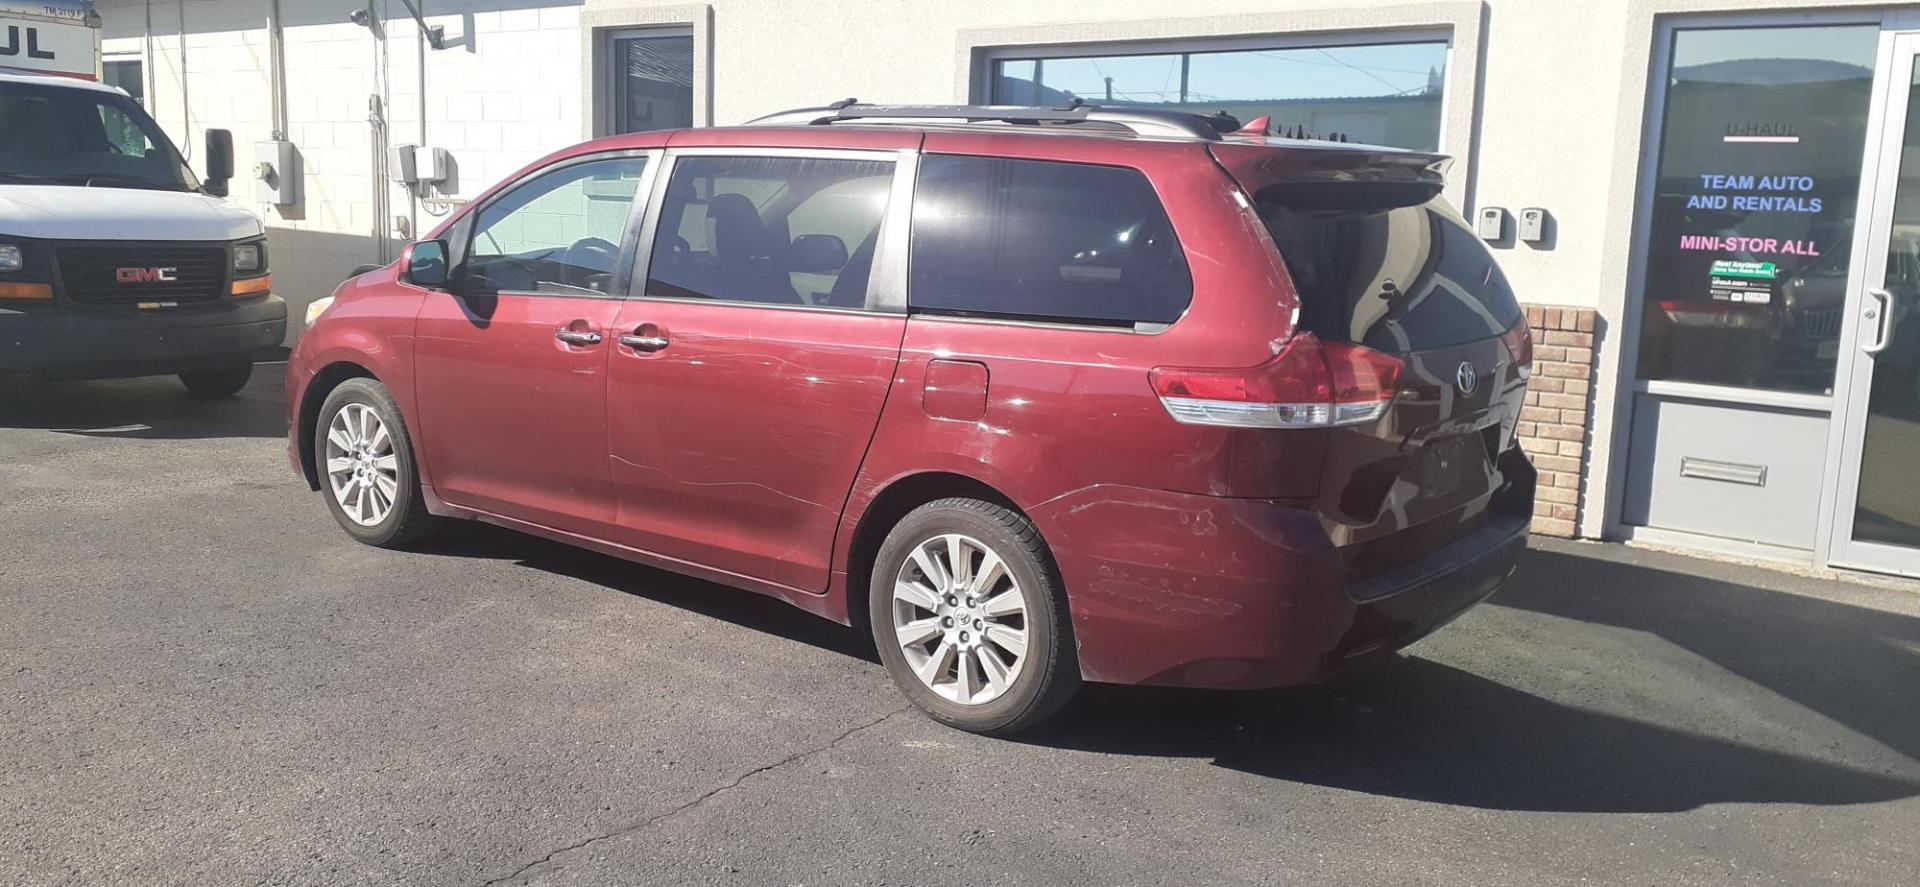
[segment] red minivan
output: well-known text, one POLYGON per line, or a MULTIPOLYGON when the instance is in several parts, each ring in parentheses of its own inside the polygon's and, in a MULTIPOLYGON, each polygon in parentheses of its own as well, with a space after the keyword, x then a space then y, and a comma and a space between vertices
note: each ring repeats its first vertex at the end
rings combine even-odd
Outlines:
POLYGON ((324 304, 289 361, 290 458, 351 536, 375 546, 407 546, 447 518, 477 519, 772 596, 871 633, 901 690, 934 718, 967 730, 1005 734, 1045 719, 1085 681, 1254 689, 1310 681, 1422 637, 1494 591, 1525 549, 1535 475, 1513 439, 1532 354, 1521 310, 1489 252, 1439 199, 1445 157, 1336 142, 1280 138, 1220 115, 1093 107, 874 106, 843 103, 732 127, 638 134, 593 141, 545 158, 466 206, 392 266, 353 277, 324 304))

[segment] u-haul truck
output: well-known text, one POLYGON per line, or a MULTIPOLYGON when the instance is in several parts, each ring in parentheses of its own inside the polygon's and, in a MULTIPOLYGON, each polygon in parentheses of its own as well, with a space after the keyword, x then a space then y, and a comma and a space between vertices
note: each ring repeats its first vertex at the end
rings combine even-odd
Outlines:
POLYGON ((202 159, 206 176, 197 176, 153 119, 125 93, 100 82, 100 19, 90 0, 0 0, 0 373, 31 372, 64 379, 177 374, 193 395, 230 396, 248 382, 255 351, 281 343, 286 327, 286 304, 273 293, 264 230, 258 218, 224 203, 234 168, 231 133, 209 129, 202 159))

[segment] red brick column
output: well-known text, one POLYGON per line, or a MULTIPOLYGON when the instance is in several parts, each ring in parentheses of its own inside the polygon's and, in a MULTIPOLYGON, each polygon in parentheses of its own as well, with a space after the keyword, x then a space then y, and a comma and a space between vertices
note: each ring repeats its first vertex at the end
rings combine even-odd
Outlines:
POLYGON ((1534 368, 1516 434, 1523 449, 1529 454, 1539 474, 1533 528, 1536 533, 1570 538, 1577 534, 1575 525, 1584 485, 1585 465, 1590 428, 1596 311, 1586 308, 1527 305, 1526 316, 1534 338, 1534 368))

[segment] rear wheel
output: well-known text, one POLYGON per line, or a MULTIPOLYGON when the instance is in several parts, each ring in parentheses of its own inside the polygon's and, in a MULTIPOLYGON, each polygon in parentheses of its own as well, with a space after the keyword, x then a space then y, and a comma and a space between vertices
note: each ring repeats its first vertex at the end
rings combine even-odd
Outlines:
POLYGON ((436 519, 426 511, 405 421, 386 386, 373 379, 353 378, 338 385, 323 402, 316 427, 314 451, 326 501, 337 522, 355 539, 375 547, 402 548, 417 543, 436 528, 436 519))
POLYGON ((1063 593, 1037 529, 1024 516, 981 500, 955 498, 933 502, 909 512, 889 534, 875 560, 869 598, 872 627, 882 660, 905 695, 935 719, 964 730, 993 735, 1010 734, 1040 723, 1069 701, 1080 685, 1063 593))
POLYGON ((202 398, 221 398, 233 396, 245 387, 251 377, 253 366, 251 358, 241 357, 226 365, 213 369, 179 373, 180 380, 192 396, 202 398))

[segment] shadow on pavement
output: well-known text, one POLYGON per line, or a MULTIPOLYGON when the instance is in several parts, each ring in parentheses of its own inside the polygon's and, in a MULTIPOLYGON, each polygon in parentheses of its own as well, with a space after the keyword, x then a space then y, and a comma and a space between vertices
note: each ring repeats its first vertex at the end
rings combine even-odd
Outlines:
POLYGON ((78 436, 145 439, 276 438, 286 436, 283 364, 258 364, 249 385, 233 398, 203 400, 190 397, 178 380, 171 376, 89 381, 49 381, 34 376, 0 375, 0 428, 38 429, 78 436))
POLYGON ((516 565, 586 582, 728 622, 738 626, 874 663, 879 661, 869 638, 861 632, 806 612, 775 599, 478 522, 462 522, 413 550, 417 553, 450 557, 512 560, 516 565))
MULTIPOLYGON (((1868 771, 1702 733, 1692 725, 1651 723, 1565 705, 1441 663, 1400 656, 1331 685, 1258 693, 1231 693, 1093 686, 1061 721, 1019 741, 1103 753, 1212 758, 1217 765, 1263 776, 1381 795, 1492 809, 1609 812, 1676 812, 1714 803, 1763 802, 1854 804, 1920 796, 1920 779, 1868 771)), ((1910 694, 1920 683, 1920 657, 1885 640, 1894 637, 1920 648, 1920 619, 1590 557, 1536 550, 1497 601, 1503 605, 1658 635, 1909 756, 1920 750, 1920 709, 1910 694)), ((489 526, 463 527, 426 554, 504 558, 845 655, 877 661, 863 633, 830 623, 773 600, 489 526)), ((1624 679, 1612 690, 1624 696, 1637 691, 1624 679)), ((1687 696, 1688 687, 1666 687, 1662 692, 1687 696)))
POLYGON ((1574 620, 1652 634, 1920 762, 1920 618, 1615 561, 1546 551, 1531 551, 1524 576, 1553 577, 1553 581, 1516 581, 1496 599, 1502 605, 1574 620))
MULTIPOLYGON (((1271 777, 1389 796, 1493 809, 1545 811, 1669 812, 1718 803, 1763 802, 1854 804, 1920 796, 1920 778, 1864 770, 1701 733, 1695 724, 1659 724, 1564 705, 1444 664, 1400 656, 1334 684, 1250 695, 1112 687, 1094 688, 1074 719, 1028 741, 1112 753, 1212 757, 1218 765, 1271 777)), ((1656 635, 1912 758, 1920 757, 1919 657, 1888 639, 1920 648, 1920 619, 1625 563, 1535 550, 1496 604, 1656 635)), ((1714 689, 1665 686, 1650 691, 1680 699, 1705 695, 1714 689)), ((1610 690, 1624 698, 1644 691, 1623 675, 1610 690)), ((1823 748, 1823 737, 1806 737, 1806 748, 1823 748)))

